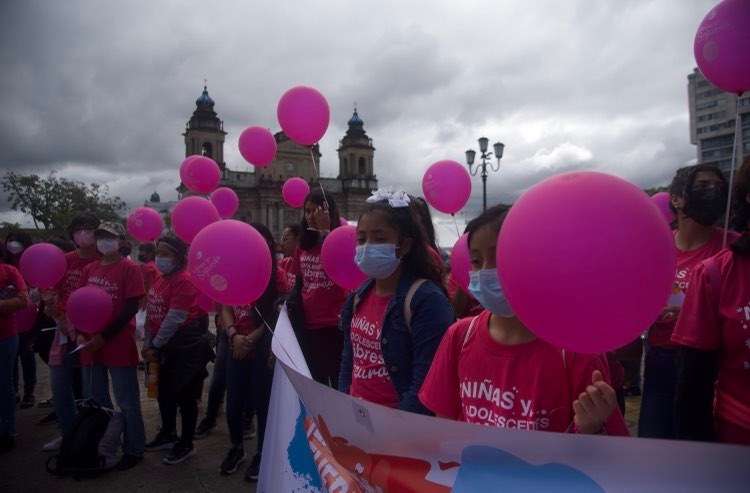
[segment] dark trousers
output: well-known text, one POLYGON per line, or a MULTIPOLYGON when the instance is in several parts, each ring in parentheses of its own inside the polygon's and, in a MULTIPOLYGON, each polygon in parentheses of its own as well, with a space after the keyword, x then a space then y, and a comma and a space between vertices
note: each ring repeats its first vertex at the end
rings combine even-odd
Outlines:
POLYGON ((306 329, 301 332, 301 347, 311 373, 312 378, 316 381, 334 388, 338 387, 338 377, 341 361, 341 356, 343 348, 343 334, 336 326, 318 329, 306 329))
POLYGON ((675 402, 677 375, 676 352, 673 348, 649 346, 645 356, 642 396, 638 427, 638 437, 675 439, 675 402))
POLYGON ((178 392, 174 392, 172 384, 169 380, 167 370, 163 370, 164 366, 160 366, 159 377, 159 389, 158 400, 163 432, 170 434, 176 431, 176 420, 178 405, 182 421, 181 426, 180 441, 186 445, 192 446, 195 429, 197 424, 198 410, 197 395, 202 387, 203 376, 198 377, 178 392))
POLYGON ((23 373, 23 385, 24 395, 33 395, 34 393, 37 380, 36 375, 36 361, 35 356, 31 349, 31 339, 32 331, 19 333, 19 341, 17 357, 14 367, 13 382, 17 394, 19 387, 19 375, 18 360, 20 360, 23 373))
POLYGON ((256 412, 258 423, 258 453, 262 452, 266 424, 267 420, 273 374, 273 370, 268 364, 268 351, 260 351, 255 356, 238 359, 229 354, 227 358, 226 372, 226 417, 232 446, 243 447, 243 413, 248 405, 252 405, 256 412))

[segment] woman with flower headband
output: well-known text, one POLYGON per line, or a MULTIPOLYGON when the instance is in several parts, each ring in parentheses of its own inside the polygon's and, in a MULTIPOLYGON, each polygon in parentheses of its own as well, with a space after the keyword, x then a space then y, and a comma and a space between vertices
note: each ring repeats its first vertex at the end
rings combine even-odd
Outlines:
POLYGON ((323 241, 330 232, 340 225, 338 209, 331 195, 314 189, 307 197, 304 204, 304 213, 301 223, 301 236, 292 261, 290 270, 297 278, 287 305, 290 311, 290 317, 312 376, 314 380, 334 387, 337 381, 342 347, 342 336, 338 328, 339 314, 347 292, 332 281, 323 268, 320 258, 323 241))
POLYGON ((341 315, 341 329, 345 335, 338 390, 368 401, 410 412, 429 414, 429 410, 419 402, 417 395, 443 335, 454 319, 452 308, 442 288, 440 272, 428 252, 428 242, 417 212, 408 195, 402 191, 379 190, 370 197, 357 225, 357 243, 355 260, 360 269, 370 277, 346 299, 341 315))

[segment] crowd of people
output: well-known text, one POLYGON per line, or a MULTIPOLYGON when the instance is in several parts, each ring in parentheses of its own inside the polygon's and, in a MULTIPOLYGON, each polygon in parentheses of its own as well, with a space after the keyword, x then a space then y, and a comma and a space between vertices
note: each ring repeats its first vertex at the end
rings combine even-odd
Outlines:
POLYGON ((171 234, 138 246, 138 261, 131 259, 126 229, 118 222, 102 222, 92 213, 80 213, 70 222, 67 238, 49 239, 66 252, 67 272, 54 289, 38 290, 27 285, 18 269, 19 259, 33 240, 19 229, 7 233, 0 252, 0 451, 11 451, 16 438, 15 409, 35 405, 36 351, 50 369, 52 413, 43 420, 59 424, 59 437, 43 446, 45 451, 58 450, 84 398, 120 412, 124 421, 121 457, 116 467, 124 471, 138 465, 146 452, 165 450, 164 464, 176 465, 196 454, 194 442, 214 430, 223 405, 230 437, 226 457, 217 463, 220 474, 233 474, 247 459, 243 440, 258 434, 257 448, 244 474, 248 482, 258 479, 274 369, 270 331, 284 302, 313 379, 355 397, 396 409, 485 425, 542 431, 629 436, 624 420, 624 360, 640 377, 640 353, 645 353, 638 436, 750 444, 750 157, 739 170, 733 187, 730 231, 718 225, 726 213, 729 183, 718 167, 699 165, 678 169, 669 188, 677 262, 672 296, 645 335, 628 346, 605 354, 581 354, 561 349, 541 339, 515 315, 503 292, 496 266, 497 238, 511 205, 496 204, 468 223, 466 230, 471 261, 468 286, 460 286, 440 256, 427 203, 400 191, 375 191, 357 221, 355 263, 368 277, 357 289, 347 290, 330 280, 321 262, 322 241, 341 223, 333 196, 316 190, 307 197, 300 223, 286 226, 278 243, 264 224, 251 224, 265 239, 273 260, 272 276, 262 296, 247 306, 215 305, 215 339, 209 335, 209 315, 200 305, 187 268, 188 245, 171 234), (72 293, 81 286, 98 286, 111 296, 114 311, 104 329, 94 334, 83 333, 67 320, 66 305, 72 293), (139 366, 155 379, 161 426, 146 430, 141 409, 139 366), (32 302, 40 308, 33 328, 19 332, 15 314, 32 302), (214 361, 202 420, 198 421, 208 363, 214 361))

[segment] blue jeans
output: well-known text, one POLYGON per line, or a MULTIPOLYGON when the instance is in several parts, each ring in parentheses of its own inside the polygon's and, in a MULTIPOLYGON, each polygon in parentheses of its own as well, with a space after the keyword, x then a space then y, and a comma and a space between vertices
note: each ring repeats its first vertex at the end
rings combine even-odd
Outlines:
POLYGON ((638 425, 638 436, 648 438, 675 439, 675 402, 677 375, 676 352, 674 348, 649 346, 645 354, 642 397, 638 425))
POLYGON ((7 433, 14 437, 16 436, 15 417, 16 395, 13 383, 13 371, 18 349, 18 334, 12 336, 0 339, 0 433, 7 433))
POLYGON ((123 453, 142 457, 145 447, 145 431, 140 402, 140 391, 136 366, 118 367, 106 367, 100 364, 94 364, 83 368, 83 383, 84 395, 88 398, 92 398, 105 407, 113 409, 109 391, 109 385, 108 372, 112 380, 112 385, 115 399, 124 419, 124 434, 123 453))
POLYGON ((55 413, 58 417, 61 434, 64 435, 69 428, 75 418, 77 412, 73 387, 73 374, 78 355, 67 356, 75 346, 75 343, 71 342, 67 344, 65 354, 61 365, 50 365, 52 396, 52 401, 55 413))

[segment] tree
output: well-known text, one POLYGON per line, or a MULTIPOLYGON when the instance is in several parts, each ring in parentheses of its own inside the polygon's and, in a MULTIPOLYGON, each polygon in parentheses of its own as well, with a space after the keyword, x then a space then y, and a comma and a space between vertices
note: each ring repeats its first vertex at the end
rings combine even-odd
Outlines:
POLYGON ((670 187, 666 186, 658 186, 660 187, 656 187, 648 188, 644 190, 649 196, 653 196, 657 193, 664 192, 668 192, 670 187))
POLYGON ((74 215, 83 212, 92 212, 103 220, 120 220, 127 205, 117 196, 110 196, 108 186, 95 183, 86 184, 82 182, 56 176, 56 171, 50 172, 46 179, 34 174, 23 174, 10 171, 5 173, 2 179, 2 187, 7 194, 11 209, 25 213, 31 216, 36 228, 40 230, 40 225, 47 229, 64 230, 74 215))

